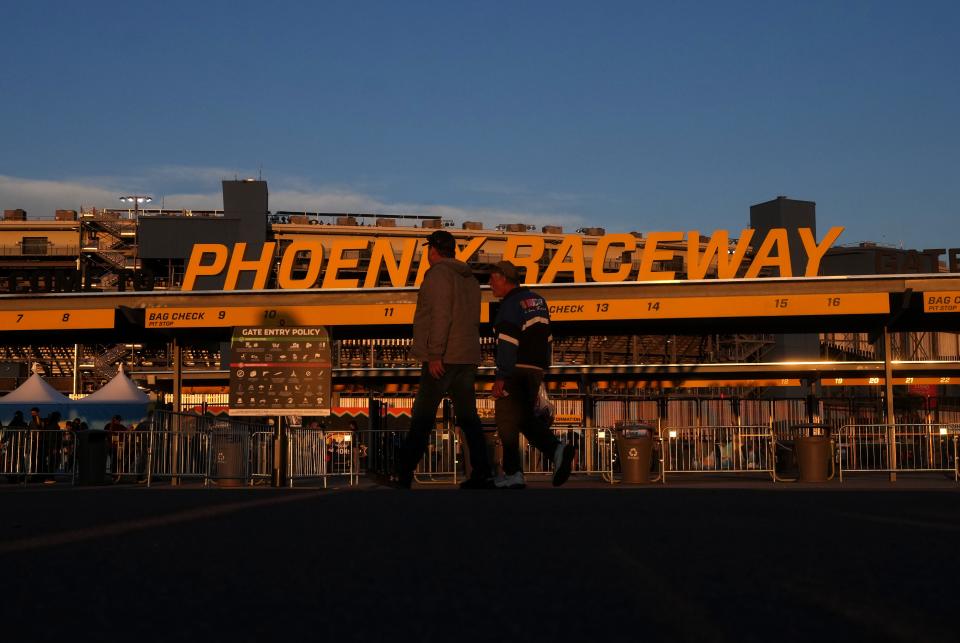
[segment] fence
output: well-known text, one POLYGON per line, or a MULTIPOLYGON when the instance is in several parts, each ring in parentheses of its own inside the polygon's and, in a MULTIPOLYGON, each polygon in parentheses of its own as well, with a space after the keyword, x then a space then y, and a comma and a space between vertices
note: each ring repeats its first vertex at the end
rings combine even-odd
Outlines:
POLYGON ((299 481, 311 479, 322 481, 326 488, 331 478, 346 478, 348 484, 355 484, 359 476, 361 458, 366 458, 367 446, 351 432, 304 429, 292 429, 287 434, 287 468, 288 484, 291 488, 299 481))
MULTIPOLYGON (((278 464, 275 433, 263 425, 226 422, 188 415, 160 414, 144 429, 106 434, 106 469, 116 480, 135 479, 149 484, 159 479, 248 484, 272 478, 278 464)), ((660 422, 656 450, 663 481, 674 474, 763 473, 777 481, 777 458, 785 456, 796 431, 773 420, 769 424, 672 426, 660 422)), ((833 457, 841 479, 852 473, 897 473, 940 472, 960 482, 960 424, 848 424, 833 433, 836 445, 833 457)), ((321 481, 326 487, 333 478, 356 484, 362 472, 393 473, 405 432, 389 430, 351 432, 295 429, 287 431, 286 462, 290 487, 308 480, 321 481)), ((77 437, 72 431, 8 429, 0 433, 0 475, 11 481, 63 477, 75 480, 78 469, 77 437)), ((559 439, 575 445, 574 475, 593 476, 613 483, 616 454, 614 432, 608 428, 553 428, 559 439)), ((463 442, 454 430, 439 428, 429 436, 426 452, 415 474, 421 484, 456 483, 465 462, 463 442)), ((552 473, 553 464, 521 437, 521 459, 524 472, 533 476, 552 473)), ((495 440, 491 445, 495 451, 501 448, 495 440)))
POLYGON ((709 426, 661 427, 660 435, 662 479, 666 483, 667 474, 694 473, 767 473, 775 480, 775 436, 770 425, 742 426, 709 426))
POLYGON ((839 475, 841 482, 845 474, 873 472, 899 473, 940 472, 952 475, 956 482, 960 477, 958 458, 958 443, 960 439, 960 425, 922 424, 862 424, 842 426, 837 437, 837 457, 839 461, 839 475))
MULTIPOLYGON (((401 447, 407 431, 387 430, 367 430, 358 432, 357 439, 351 446, 351 452, 355 454, 351 461, 355 479, 362 472, 383 476, 388 476, 396 472, 401 447)), ((456 483, 461 474, 457 465, 463 460, 460 456, 461 442, 455 430, 443 428, 439 428, 429 434, 425 453, 414 473, 416 482, 427 484, 456 483)), ((345 473, 334 470, 326 477, 334 477, 345 473)))
POLYGON ((212 482, 250 484, 257 480, 272 479, 274 467, 274 432, 261 430, 259 425, 236 423, 205 426, 193 421, 186 421, 181 424, 182 430, 141 430, 116 433, 109 436, 107 470, 117 480, 132 478, 152 484, 154 480, 163 479, 178 482, 189 480, 203 481, 206 486, 212 482))
POLYGON ((6 476, 11 480, 21 480, 25 482, 31 476, 50 478, 57 476, 68 476, 73 479, 75 468, 75 436, 71 431, 54 430, 7 429, 0 433, 0 475, 6 476))
MULTIPOLYGON (((415 473, 415 480, 422 484, 446 484, 455 483, 465 475, 464 465, 468 459, 464 451, 466 444, 456 431, 440 428, 431 433, 424 456, 415 473)), ((575 444, 575 454, 571 475, 596 476, 608 482, 613 480, 613 450, 612 431, 602 428, 554 428, 553 432, 560 439, 575 444)), ((360 431, 356 447, 360 454, 356 459, 357 471, 388 475, 394 472, 405 432, 399 431, 360 431)), ((527 475, 552 474, 554 465, 521 436, 520 443, 522 468, 527 475)), ((495 434, 488 434, 488 448, 492 451, 492 464, 502 462, 502 446, 495 434)))
MULTIPOLYGON (((554 428, 553 432, 561 441, 573 444, 575 449, 571 475, 596 476, 607 482, 613 482, 613 465, 614 459, 613 432, 605 428, 554 428)), ((540 451, 531 445, 521 436, 520 444, 522 469, 526 475, 553 474, 554 466, 540 451)))

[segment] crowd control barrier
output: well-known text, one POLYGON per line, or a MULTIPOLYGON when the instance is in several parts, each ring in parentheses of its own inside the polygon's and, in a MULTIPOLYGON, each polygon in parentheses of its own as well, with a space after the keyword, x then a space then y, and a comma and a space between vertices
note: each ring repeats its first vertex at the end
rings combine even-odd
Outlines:
MULTIPOLYGON (((604 482, 613 482, 613 432, 608 428, 553 427, 552 431, 561 442, 574 444, 574 458, 570 476, 592 476, 601 478, 604 482)), ((520 443, 522 469, 526 475, 553 474, 554 464, 542 453, 534 447, 521 435, 520 443)))
POLYGON ((25 482, 32 477, 52 479, 62 476, 67 477, 72 481, 75 474, 75 456, 76 440, 72 431, 60 430, 5 429, 0 434, 0 475, 6 476, 9 481, 25 482))
POLYGON ((841 427, 838 437, 839 478, 842 482, 845 475, 852 473, 874 473, 879 472, 891 474, 905 473, 938 472, 951 475, 955 481, 960 480, 960 471, 958 461, 958 444, 960 440, 960 425, 930 424, 852 424, 841 427))
POLYGON ((326 488, 332 478, 344 479, 348 484, 356 484, 360 471, 360 459, 366 457, 367 447, 354 432, 305 429, 291 429, 287 437, 287 470, 288 486, 293 487, 298 483, 306 480, 321 481, 326 488))
POLYGON ((775 480, 775 464, 774 451, 775 439, 770 425, 744 426, 735 425, 731 426, 683 426, 661 427, 660 434, 661 441, 662 479, 665 483, 668 475, 691 473, 703 474, 720 473, 765 473, 775 480))
MULTIPOLYGON (((115 481, 139 481, 149 485, 159 480, 200 482, 225 486, 254 484, 259 480, 269 480, 282 468, 291 487, 311 480, 326 486, 334 479, 353 486, 363 474, 389 475, 394 473, 406 431, 394 430, 335 431, 292 428, 285 433, 285 451, 278 451, 277 435, 269 426, 162 412, 136 430, 120 432, 12 429, 0 432, 0 475, 10 482, 53 479, 93 485, 103 481, 105 474, 115 481)), ((769 425, 657 426, 653 437, 654 462, 661 482, 680 474, 767 474, 773 481, 790 480, 777 474, 778 461, 787 458, 801 433, 772 421, 769 425)), ((841 480, 854 473, 942 473, 960 483, 960 423, 876 424, 848 424, 831 432, 834 447, 829 456, 841 480)), ((572 474, 615 482, 617 433, 610 428, 554 427, 554 434, 576 448, 572 474)), ((414 479, 420 484, 455 484, 463 477, 465 444, 454 429, 439 428, 432 432, 414 479)), ((520 447, 523 470, 531 476, 552 474, 554 464, 521 436, 520 447)))

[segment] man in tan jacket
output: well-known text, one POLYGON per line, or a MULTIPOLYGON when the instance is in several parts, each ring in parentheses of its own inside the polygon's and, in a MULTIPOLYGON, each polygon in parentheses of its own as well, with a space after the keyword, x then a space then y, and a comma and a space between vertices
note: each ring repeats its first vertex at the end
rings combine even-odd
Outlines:
POLYGON ((401 449, 393 486, 410 488, 414 471, 425 452, 429 435, 435 428, 437 408, 446 393, 452 398, 457 424, 461 427, 469 448, 472 476, 462 484, 461 488, 492 488, 492 479, 480 420, 476 410, 475 383, 477 367, 481 360, 479 337, 480 309, 480 287, 470 268, 463 262, 455 259, 455 238, 446 230, 436 230, 426 239, 429 267, 420 288, 414 317, 411 356, 423 363, 418 391, 414 402, 410 429, 401 449))

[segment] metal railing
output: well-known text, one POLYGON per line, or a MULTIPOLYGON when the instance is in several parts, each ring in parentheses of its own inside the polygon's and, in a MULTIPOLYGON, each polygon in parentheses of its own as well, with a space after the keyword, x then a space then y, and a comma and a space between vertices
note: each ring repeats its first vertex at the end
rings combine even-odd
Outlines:
MULTIPOLYGON (((106 471, 117 481, 133 478, 149 484, 159 479, 248 484, 272 478, 278 465, 275 433, 264 425, 228 422, 195 415, 160 413, 141 429, 105 434, 106 471)), ((841 482, 850 473, 943 473, 960 482, 960 424, 870 424, 846 425, 833 433, 836 444, 833 454, 841 482)), ((655 438, 655 456, 659 461, 662 481, 675 474, 762 473, 777 481, 777 456, 784 457, 777 448, 788 446, 793 432, 780 436, 772 426, 660 426, 655 438)), ((286 432, 286 461, 289 486, 313 480, 327 484, 337 478, 353 486, 364 472, 387 474, 394 473, 405 430, 349 431, 293 429, 286 432)), ((0 475, 17 482, 62 477, 77 481, 79 435, 67 430, 5 429, 0 434, 0 475)), ((615 482, 615 432, 606 428, 554 428, 557 437, 576 446, 573 475, 596 476, 608 482, 615 482)), ((420 484, 455 484, 462 475, 464 443, 454 430, 439 428, 431 433, 425 454, 414 476, 420 484)), ((521 437, 521 461, 524 472, 534 476, 553 472, 553 464, 521 437)))
POLYGON ((49 242, 37 244, 9 245, 0 245, 0 256, 46 257, 74 257, 79 256, 79 246, 71 246, 55 245, 49 242))
POLYGON ((358 481, 360 458, 365 456, 366 446, 361 444, 358 436, 348 431, 334 431, 307 429, 291 429, 287 435, 287 468, 288 486, 293 487, 298 481, 309 480, 320 480, 326 488, 331 478, 345 478, 348 484, 354 484, 358 481))
MULTIPOLYGON (((406 430, 367 430, 357 432, 355 436, 343 432, 327 431, 325 440, 324 479, 340 476, 346 476, 354 484, 361 473, 388 476, 396 472, 402 445, 406 435, 406 430)), ((461 475, 459 466, 462 461, 460 438, 455 430, 439 428, 429 434, 424 455, 414 473, 417 483, 428 484, 456 483, 461 475)))
POLYGON ((694 473, 701 474, 724 473, 766 473, 775 480, 775 437, 770 425, 735 426, 690 426, 660 427, 662 476, 665 483, 668 474, 694 473))
MULTIPOLYGON (((571 476, 597 476, 607 482, 613 482, 614 444, 612 431, 606 428, 554 427, 553 432, 561 442, 574 444, 574 459, 571 471, 571 476)), ((525 437, 521 436, 521 462, 524 473, 529 475, 552 474, 555 466, 544 454, 528 443, 525 437)))
POLYGON ((75 469, 75 449, 76 441, 73 432, 64 430, 5 429, 0 434, 0 474, 13 480, 26 482, 31 476, 52 478, 56 476, 68 476, 73 480, 75 469))
POLYGON ((897 473, 939 472, 952 475, 955 481, 960 480, 960 465, 958 461, 958 445, 960 441, 960 425, 934 424, 876 424, 844 425, 839 431, 837 437, 837 450, 839 477, 842 482, 845 474, 874 472, 897 473))
POLYGON ((458 464, 464 460, 461 453, 461 440, 456 430, 440 428, 432 432, 429 437, 426 452, 417 469, 414 478, 417 482, 425 484, 436 484, 451 483, 456 484, 461 473, 458 464))
POLYGON ((152 484, 153 480, 165 478, 177 483, 183 479, 200 479, 205 480, 209 477, 210 445, 209 432, 200 430, 162 431, 150 431, 147 473, 148 484, 152 484))
POLYGON ((112 475, 118 480, 127 476, 132 476, 139 480, 146 480, 149 465, 154 432, 135 431, 109 432, 106 437, 107 441, 107 453, 106 472, 112 475))

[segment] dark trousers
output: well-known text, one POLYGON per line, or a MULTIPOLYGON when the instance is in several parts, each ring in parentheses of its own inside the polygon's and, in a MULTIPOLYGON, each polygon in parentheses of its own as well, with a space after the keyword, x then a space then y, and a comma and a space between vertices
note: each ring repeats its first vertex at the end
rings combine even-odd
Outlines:
POLYGON ((495 417, 503 451, 503 472, 508 476, 521 470, 521 461, 518 436, 522 433, 532 445, 541 451, 548 459, 552 461, 560 441, 547 426, 536 417, 534 411, 536 400, 543 377, 543 372, 535 369, 516 368, 513 375, 505 379, 505 391, 507 395, 496 400, 495 405, 495 417))
POLYGON ((410 477, 425 453, 430 434, 436 428, 436 411, 444 396, 449 393, 458 423, 467 442, 473 475, 477 477, 489 476, 490 468, 481 423, 476 410, 475 383, 477 367, 471 364, 444 364, 445 373, 438 379, 432 378, 425 362, 422 367, 418 391, 413 405, 411 425, 401 449, 397 472, 400 477, 410 477))

